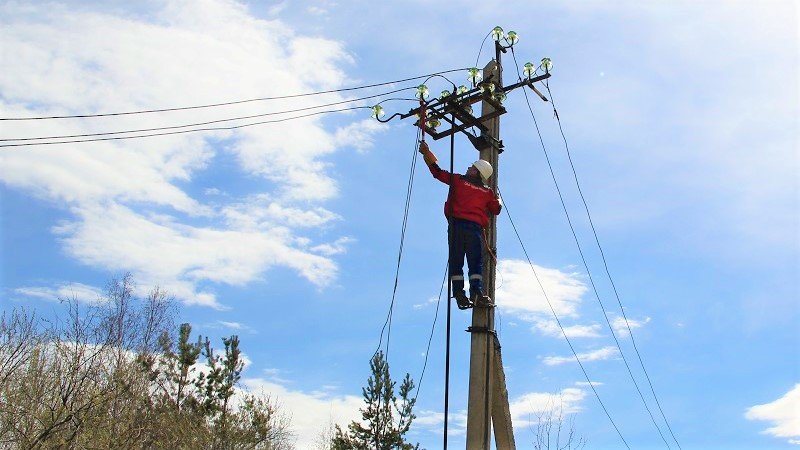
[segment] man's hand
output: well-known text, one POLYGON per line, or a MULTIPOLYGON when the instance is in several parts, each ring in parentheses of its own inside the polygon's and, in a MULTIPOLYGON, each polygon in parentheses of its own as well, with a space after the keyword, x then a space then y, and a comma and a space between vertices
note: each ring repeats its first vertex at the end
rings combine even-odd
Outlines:
POLYGON ((419 152, 422 153, 425 163, 430 166, 436 163, 437 159, 435 155, 430 151, 428 146, 426 142, 422 141, 419 147, 419 152))
POLYGON ((429 152, 429 148, 428 145, 425 141, 421 141, 420 143, 419 150, 420 153, 424 154, 427 152, 429 152))

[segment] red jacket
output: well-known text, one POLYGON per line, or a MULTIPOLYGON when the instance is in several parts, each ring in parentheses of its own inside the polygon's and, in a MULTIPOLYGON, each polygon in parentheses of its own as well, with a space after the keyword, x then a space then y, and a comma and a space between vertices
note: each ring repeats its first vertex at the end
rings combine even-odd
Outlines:
POLYGON ((478 223, 484 228, 489 224, 489 213, 496 215, 500 213, 501 206, 493 191, 485 186, 470 182, 468 178, 459 174, 453 174, 440 168, 437 164, 430 164, 429 168, 433 176, 440 181, 449 185, 452 176, 452 192, 449 199, 444 205, 445 216, 467 220, 478 223))

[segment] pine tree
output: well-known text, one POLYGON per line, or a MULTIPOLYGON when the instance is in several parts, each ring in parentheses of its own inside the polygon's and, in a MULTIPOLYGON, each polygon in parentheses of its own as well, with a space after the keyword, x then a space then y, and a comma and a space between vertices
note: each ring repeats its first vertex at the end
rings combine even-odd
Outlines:
POLYGON ((360 410, 362 415, 362 422, 354 421, 349 424, 347 433, 337 426, 331 445, 331 450, 365 450, 369 449, 386 450, 394 449, 407 450, 419 449, 419 445, 406 442, 404 436, 408 431, 415 416, 412 411, 416 400, 409 398, 414 385, 409 374, 406 375, 399 389, 399 400, 395 394, 395 383, 390 376, 388 363, 385 359, 383 353, 379 351, 373 357, 370 363, 372 375, 368 378, 367 387, 361 390, 366 406, 360 410))

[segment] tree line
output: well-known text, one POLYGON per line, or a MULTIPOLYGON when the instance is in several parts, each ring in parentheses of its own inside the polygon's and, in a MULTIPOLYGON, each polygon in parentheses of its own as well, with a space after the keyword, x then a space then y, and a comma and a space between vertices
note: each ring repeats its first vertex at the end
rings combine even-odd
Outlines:
MULTIPOLYGON (((175 324, 176 302, 162 290, 154 287, 143 299, 136 296, 132 276, 110 281, 102 298, 88 305, 73 298, 60 299, 67 313, 58 319, 46 320, 24 306, 4 311, 0 319, 0 449, 203 449, 234 450, 243 449, 286 450, 295 448, 290 416, 281 409, 277 399, 244 391, 239 386, 244 366, 238 335, 223 338, 218 352, 207 337, 193 338, 190 323, 175 324)), ((375 354, 371 366, 373 372, 364 391, 363 421, 354 421, 344 430, 337 425, 317 441, 319 449, 413 449, 403 438, 411 425, 413 402, 408 396, 414 384, 407 375, 401 386, 399 404, 382 354, 375 354)))

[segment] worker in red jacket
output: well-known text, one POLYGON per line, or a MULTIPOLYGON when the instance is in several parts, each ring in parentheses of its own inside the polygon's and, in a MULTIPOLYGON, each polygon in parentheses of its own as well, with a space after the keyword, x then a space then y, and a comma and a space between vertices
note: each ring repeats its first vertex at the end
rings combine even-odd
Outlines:
POLYGON ((440 168, 434 155, 423 140, 420 146, 420 151, 433 176, 440 181, 451 186, 449 196, 444 208, 445 216, 450 219, 448 230, 449 256, 448 271, 453 290, 453 294, 460 309, 466 309, 476 304, 491 305, 491 299, 484 295, 482 288, 483 269, 482 250, 484 246, 484 238, 483 229, 489 224, 489 214, 496 215, 500 213, 501 206, 497 195, 485 184, 494 172, 490 162, 482 160, 475 161, 468 169, 465 175, 453 174, 440 168), (470 290, 470 297, 465 296, 463 268, 465 254, 467 259, 470 290))

